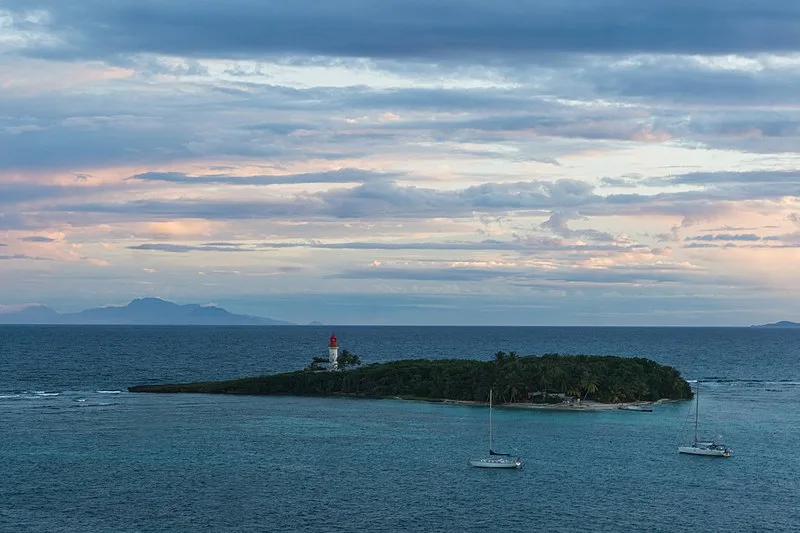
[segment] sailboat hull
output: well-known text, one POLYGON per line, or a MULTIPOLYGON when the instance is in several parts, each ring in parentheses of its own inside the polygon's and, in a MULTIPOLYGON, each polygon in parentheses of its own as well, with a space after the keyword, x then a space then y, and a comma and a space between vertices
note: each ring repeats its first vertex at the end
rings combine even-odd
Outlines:
POLYGON ((689 446, 682 446, 678 448, 679 453, 704 456, 717 457, 722 457, 726 458, 731 456, 731 450, 727 448, 713 448, 689 446))
POLYGON ((507 469, 512 468, 521 468, 521 461, 517 458, 485 458, 473 459, 469 459, 469 464, 474 467, 485 468, 503 468, 507 469))

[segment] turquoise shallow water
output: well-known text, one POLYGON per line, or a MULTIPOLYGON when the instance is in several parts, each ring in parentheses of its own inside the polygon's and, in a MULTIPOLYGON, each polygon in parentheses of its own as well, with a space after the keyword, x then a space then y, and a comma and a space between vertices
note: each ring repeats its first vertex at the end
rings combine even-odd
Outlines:
MULTIPOLYGON (((521 454, 525 466, 519 471, 488 471, 467 467, 467 458, 486 449, 486 408, 385 400, 119 394, 125 385, 153 379, 247 375, 257 368, 289 366, 290 345, 315 347, 324 331, 311 328, 280 328, 293 331, 268 332, 231 328, 214 330, 126 328, 52 329, 0 328, 0 427, 3 433, 0 448, 0 531, 695 531, 797 531, 800 430, 800 374, 796 362, 799 336, 791 331, 764 337, 753 330, 732 330, 718 338, 718 330, 658 330, 651 357, 689 361, 686 377, 707 379, 700 400, 702 429, 709 435, 722 434, 735 456, 725 460, 678 455, 677 442, 690 436, 689 404, 661 405, 651 413, 622 412, 582 413, 496 409, 494 419, 497 446, 521 454), (743 339, 736 350, 723 350, 737 334, 743 339)), ((519 345, 537 341, 551 351, 594 353, 602 343, 646 349, 647 332, 625 335, 619 328, 574 330, 569 340, 580 349, 550 350, 564 333, 560 327, 548 341, 547 328, 497 328, 494 346, 485 346, 482 358, 501 348, 532 353, 519 345)), ((455 328, 383 328, 397 341, 383 351, 391 355, 401 340, 408 345, 446 354, 447 334, 460 333, 449 345, 469 341, 469 332, 455 328)), ((354 343, 358 328, 336 334, 354 343)), ((374 327, 362 336, 381 347, 374 327)), ((366 340, 357 352, 366 358, 366 340)))

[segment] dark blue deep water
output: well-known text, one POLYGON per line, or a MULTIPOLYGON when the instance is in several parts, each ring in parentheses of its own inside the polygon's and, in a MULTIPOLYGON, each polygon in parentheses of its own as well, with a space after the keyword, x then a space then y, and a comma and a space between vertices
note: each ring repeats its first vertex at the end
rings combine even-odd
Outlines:
POLYGON ((707 531, 755 532, 800 531, 800 330, 673 328, 550 328, 336 327, 341 345, 360 355, 365 363, 404 358, 463 357, 489 359, 498 349, 526 354, 573 353, 643 356, 678 368, 688 380, 704 380, 700 401, 701 425, 707 436, 722 435, 735 454, 727 460, 678 455, 676 446, 688 437, 688 403, 659 405, 650 414, 615 411, 596 413, 498 409, 495 413, 496 442, 522 455, 523 470, 489 471, 467 467, 467 458, 485 451, 487 409, 389 400, 131 394, 124 391, 132 384, 233 378, 301 368, 314 356, 325 356, 329 327, 216 328, 91 326, 85 327, 0 326, 0 532, 301 531, 642 531, 652 532, 707 531))

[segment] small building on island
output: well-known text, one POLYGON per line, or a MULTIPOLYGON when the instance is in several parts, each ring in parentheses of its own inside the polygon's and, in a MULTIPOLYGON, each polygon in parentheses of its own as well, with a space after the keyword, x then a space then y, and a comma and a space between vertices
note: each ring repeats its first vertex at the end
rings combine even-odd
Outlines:
POLYGON ((329 341, 329 371, 338 371, 338 342, 334 332, 332 333, 329 341))

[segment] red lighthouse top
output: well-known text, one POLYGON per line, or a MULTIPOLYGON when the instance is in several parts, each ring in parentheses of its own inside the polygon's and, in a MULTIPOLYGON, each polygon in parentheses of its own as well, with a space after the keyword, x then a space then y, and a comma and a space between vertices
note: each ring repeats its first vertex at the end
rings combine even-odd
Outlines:
POLYGON ((337 339, 334 333, 331 334, 329 346, 330 348, 334 348, 338 347, 337 339))

